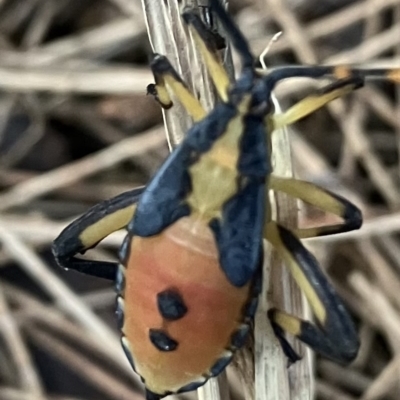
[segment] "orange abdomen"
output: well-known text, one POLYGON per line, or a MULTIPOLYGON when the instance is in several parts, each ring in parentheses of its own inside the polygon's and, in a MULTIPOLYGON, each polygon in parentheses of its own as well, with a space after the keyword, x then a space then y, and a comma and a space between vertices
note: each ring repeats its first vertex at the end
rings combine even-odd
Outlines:
POLYGON ((250 296, 250 284, 240 288, 233 286, 227 279, 219 265, 215 241, 209 228, 187 217, 180 220, 158 235, 149 238, 133 237, 125 272, 124 311, 125 315, 123 332, 129 344, 136 370, 144 379, 147 389, 159 394, 174 392, 191 383, 205 380, 214 364, 229 351, 233 334, 243 323, 245 306, 250 296), (157 294, 171 289, 180 295, 187 310, 183 317, 176 320, 169 320, 162 316, 157 304, 157 294), (151 341, 149 337, 150 329, 160 329, 178 344, 173 351, 160 351, 151 341))

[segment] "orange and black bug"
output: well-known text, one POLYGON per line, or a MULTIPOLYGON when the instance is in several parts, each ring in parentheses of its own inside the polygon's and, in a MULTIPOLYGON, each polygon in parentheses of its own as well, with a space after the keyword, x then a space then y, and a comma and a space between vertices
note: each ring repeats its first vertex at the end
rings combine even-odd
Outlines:
POLYGON ((53 251, 58 263, 63 267, 116 281, 123 347, 133 367, 142 378, 146 387, 147 399, 158 399, 171 393, 194 390, 222 371, 231 360, 235 351, 244 344, 255 311, 261 286, 262 242, 264 238, 271 242, 285 262, 309 301, 316 318, 315 325, 276 309, 269 310, 269 317, 285 352, 293 362, 298 357, 284 338, 283 331, 292 334, 321 354, 341 363, 349 363, 356 356, 359 346, 356 330, 346 310, 314 258, 301 243, 299 238, 337 233, 359 228, 362 222, 361 212, 345 199, 307 182, 274 176, 271 164, 270 135, 279 127, 290 124, 337 98, 360 87, 366 78, 386 79, 395 83, 400 83, 400 69, 359 69, 342 66, 283 66, 262 75, 254 69, 254 59, 242 34, 217 0, 212 0, 212 9, 223 24, 235 49, 242 58, 243 68, 239 78, 232 86, 218 56, 216 39, 193 10, 185 10, 183 17, 203 55, 221 101, 208 115, 197 99, 193 96, 165 57, 156 54, 151 65, 156 82, 148 88, 165 109, 171 107, 170 90, 181 102, 195 122, 184 140, 170 156, 146 188, 135 189, 97 205, 65 229, 54 242, 53 251), (267 194, 269 190, 281 191, 343 218, 343 224, 291 231, 271 220, 267 194), (278 82, 292 77, 331 78, 333 83, 317 94, 304 99, 282 115, 275 115, 270 93, 278 82), (84 260, 74 257, 78 253, 83 253, 111 233, 125 227, 128 233, 120 252, 120 264, 84 260))

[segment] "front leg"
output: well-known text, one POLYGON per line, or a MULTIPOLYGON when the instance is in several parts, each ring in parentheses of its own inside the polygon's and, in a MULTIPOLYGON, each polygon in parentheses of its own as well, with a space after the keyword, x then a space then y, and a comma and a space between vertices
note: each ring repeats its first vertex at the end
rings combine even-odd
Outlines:
POLYGON ((195 122, 199 121, 205 117, 206 113, 200 102, 190 91, 177 72, 166 57, 156 53, 150 65, 155 79, 155 84, 148 85, 147 90, 148 94, 153 95, 163 109, 170 109, 173 105, 171 98, 168 92, 168 88, 172 91, 195 122))
POLYGON ((136 208, 136 204, 145 188, 141 187, 121 194, 109 200, 106 200, 92 207, 89 211, 66 227, 54 241, 52 247, 53 254, 57 262, 62 268, 75 270, 79 272, 110 280, 115 280, 118 263, 78 259, 74 256, 79 253, 83 254, 87 250, 96 246, 99 242, 112 233, 127 226, 134 214, 136 208))

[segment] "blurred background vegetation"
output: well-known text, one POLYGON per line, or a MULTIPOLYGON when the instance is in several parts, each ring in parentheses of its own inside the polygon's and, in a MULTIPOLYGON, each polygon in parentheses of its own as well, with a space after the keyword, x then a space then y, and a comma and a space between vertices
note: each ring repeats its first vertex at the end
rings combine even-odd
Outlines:
MULTIPOLYGON (((146 86, 153 80, 148 68, 150 50, 140 0, 0 0, 0 400, 100 400, 142 399, 141 386, 136 376, 132 374, 119 346, 114 307, 114 289, 102 280, 63 271, 56 266, 50 251, 51 242, 66 224, 96 203, 147 182, 168 154, 160 109, 152 98, 146 96, 146 86)), ((354 364, 346 369, 322 359, 317 360, 316 394, 318 399, 369 400, 400 399, 400 252, 398 232, 400 228, 400 195, 399 174, 400 116, 399 89, 385 83, 370 85, 301 121, 290 130, 296 176, 320 184, 354 201, 364 211, 365 223, 363 230, 308 243, 330 275, 357 321, 362 341, 361 351, 354 364)), ((230 9, 248 39, 255 54, 259 55, 275 32, 283 30, 283 35, 271 48, 266 59, 269 66, 291 63, 358 63, 370 66, 400 66, 400 0, 231 0, 230 9)), ((279 87, 277 94, 284 108, 316 89, 307 81, 292 81, 279 87)), ((90 256, 113 260, 124 233, 117 233, 103 242, 90 256)), ((301 225, 330 223, 330 217, 302 207, 301 225)), ((232 397, 241 398, 234 388, 232 397)))

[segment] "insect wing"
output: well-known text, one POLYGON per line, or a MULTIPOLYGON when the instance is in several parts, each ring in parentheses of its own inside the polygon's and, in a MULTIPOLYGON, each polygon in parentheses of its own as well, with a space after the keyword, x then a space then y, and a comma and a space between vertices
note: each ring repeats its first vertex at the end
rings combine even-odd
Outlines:
POLYGON ((271 170, 268 147, 264 125, 261 117, 249 116, 245 120, 245 129, 241 145, 241 155, 238 165, 240 180, 238 193, 226 203, 223 210, 222 219, 215 219, 211 222, 211 226, 214 231, 220 253, 220 260, 222 268, 232 284, 239 287, 248 283, 255 273, 258 267, 262 251, 262 241, 267 201, 266 196, 266 178, 271 170))
POLYGON ((172 153, 147 187, 140 200, 134 217, 127 230, 132 234, 145 237, 157 234, 180 218, 190 213, 190 208, 182 202, 190 190, 191 185, 189 175, 187 169, 190 163, 190 153, 186 151, 184 147, 180 146, 172 153))

